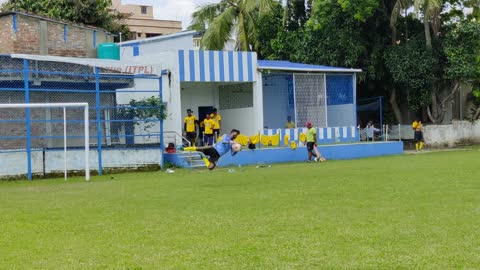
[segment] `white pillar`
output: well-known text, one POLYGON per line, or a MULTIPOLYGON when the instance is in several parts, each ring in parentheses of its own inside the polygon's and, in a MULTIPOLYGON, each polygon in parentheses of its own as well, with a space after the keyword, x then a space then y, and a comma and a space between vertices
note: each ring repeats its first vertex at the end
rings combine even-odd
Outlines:
MULTIPOLYGON (((182 105, 181 88, 181 84, 179 80, 173 79, 169 84, 168 78, 163 80, 163 87, 164 101, 167 102, 167 118, 164 122, 164 132, 175 132, 182 135, 182 105), (168 91, 168 94, 164 93, 168 91), (167 99, 164 98, 167 97, 167 99)), ((182 142, 180 138, 176 138, 176 143, 181 144, 182 142)))
POLYGON ((256 76, 256 80, 253 84, 253 108, 255 119, 254 117, 254 122, 253 122, 255 130, 263 130, 264 126, 263 100, 263 88, 262 73, 258 71, 257 72, 256 76))

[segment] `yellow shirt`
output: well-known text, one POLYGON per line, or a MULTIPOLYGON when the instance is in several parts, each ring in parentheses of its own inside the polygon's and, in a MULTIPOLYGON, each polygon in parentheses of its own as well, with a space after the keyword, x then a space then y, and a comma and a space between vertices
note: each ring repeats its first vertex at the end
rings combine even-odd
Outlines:
POLYGON ((214 122, 213 130, 214 129, 218 129, 222 128, 220 126, 220 122, 222 119, 222 118, 218 113, 217 115, 211 114, 211 118, 214 122))
POLYGON ((285 128, 290 129, 295 128, 295 123, 293 121, 289 121, 291 122, 287 122, 285 125, 285 128))
POLYGON ((186 132, 195 132, 195 123, 197 120, 195 116, 193 115, 191 116, 189 116, 185 117, 184 122, 186 125, 186 132))
POLYGON ((205 128, 205 134, 210 135, 214 134, 213 133, 213 131, 214 121, 211 119, 204 119, 203 123, 205 128))
POLYGON ((416 131, 422 131, 422 128, 423 126, 421 122, 414 121, 412 125, 412 128, 416 131))
POLYGON ((308 128, 307 137, 307 142, 315 142, 316 136, 316 129, 314 128, 310 128, 309 130, 308 128))

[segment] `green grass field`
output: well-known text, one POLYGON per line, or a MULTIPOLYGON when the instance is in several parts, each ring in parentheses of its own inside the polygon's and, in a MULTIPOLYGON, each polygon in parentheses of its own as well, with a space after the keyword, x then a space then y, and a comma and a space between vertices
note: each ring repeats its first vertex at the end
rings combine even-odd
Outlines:
POLYGON ((96 177, 88 184, 81 179, 69 180, 40 180, 32 182, 0 182, 0 269, 472 269, 480 267, 480 152, 477 148, 463 151, 443 152, 348 161, 332 161, 322 164, 291 164, 275 165, 270 168, 245 167, 233 173, 221 168, 212 172, 179 170, 174 174, 155 172, 96 177))

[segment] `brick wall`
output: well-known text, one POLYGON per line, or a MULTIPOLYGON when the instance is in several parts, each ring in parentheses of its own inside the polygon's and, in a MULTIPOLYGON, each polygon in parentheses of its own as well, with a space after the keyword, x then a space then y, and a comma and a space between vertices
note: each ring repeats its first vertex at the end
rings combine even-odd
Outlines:
MULTIPOLYGON (((39 21, 38 19, 22 16, 17 16, 17 31, 13 35, 13 53, 36 54, 40 54, 40 41, 38 33, 39 33, 39 21)), ((8 18, 12 19, 12 16, 8 16, 8 18)))
POLYGON ((86 34, 93 34, 92 31, 87 31, 83 29, 75 27, 67 27, 67 33, 65 41, 64 34, 64 25, 59 24, 50 22, 46 25, 48 25, 48 54, 56 56, 82 57, 86 57, 87 53, 87 48, 92 48, 94 44, 86 44, 86 34))
POLYGON ((12 26, 13 22, 12 17, 7 16, 5 17, 1 17, 0 20, 0 24, 2 27, 0 31, 0 54, 5 54, 9 53, 13 51, 13 28, 12 26))
POLYGON ((53 22, 17 14, 17 31, 13 32, 13 15, 1 17, 0 22, 2 26, 0 29, 0 53, 5 54, 21 53, 30 54, 44 54, 57 56, 78 57, 96 57, 96 48, 100 43, 113 42, 113 37, 102 31, 96 30, 96 44, 94 47, 93 40, 94 30, 71 25, 67 25, 67 39, 64 38, 64 24, 60 22, 53 22))

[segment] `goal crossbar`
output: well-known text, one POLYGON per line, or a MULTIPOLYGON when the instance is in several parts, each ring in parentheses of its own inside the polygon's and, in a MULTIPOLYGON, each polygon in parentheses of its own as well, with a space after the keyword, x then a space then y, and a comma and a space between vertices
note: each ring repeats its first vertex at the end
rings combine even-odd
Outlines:
MULTIPOLYGON (((85 177, 88 182, 90 179, 89 156, 89 107, 88 103, 84 102, 82 103, 32 103, 10 104, 0 104, 0 109, 14 109, 23 108, 27 109, 34 108, 63 108, 64 145, 64 172, 65 180, 67 177, 67 145, 66 122, 67 124, 66 115, 66 108, 84 108, 84 127, 85 145, 84 143, 85 151, 85 177)), ((31 157, 28 157, 28 163, 29 176, 31 171, 31 157)))

